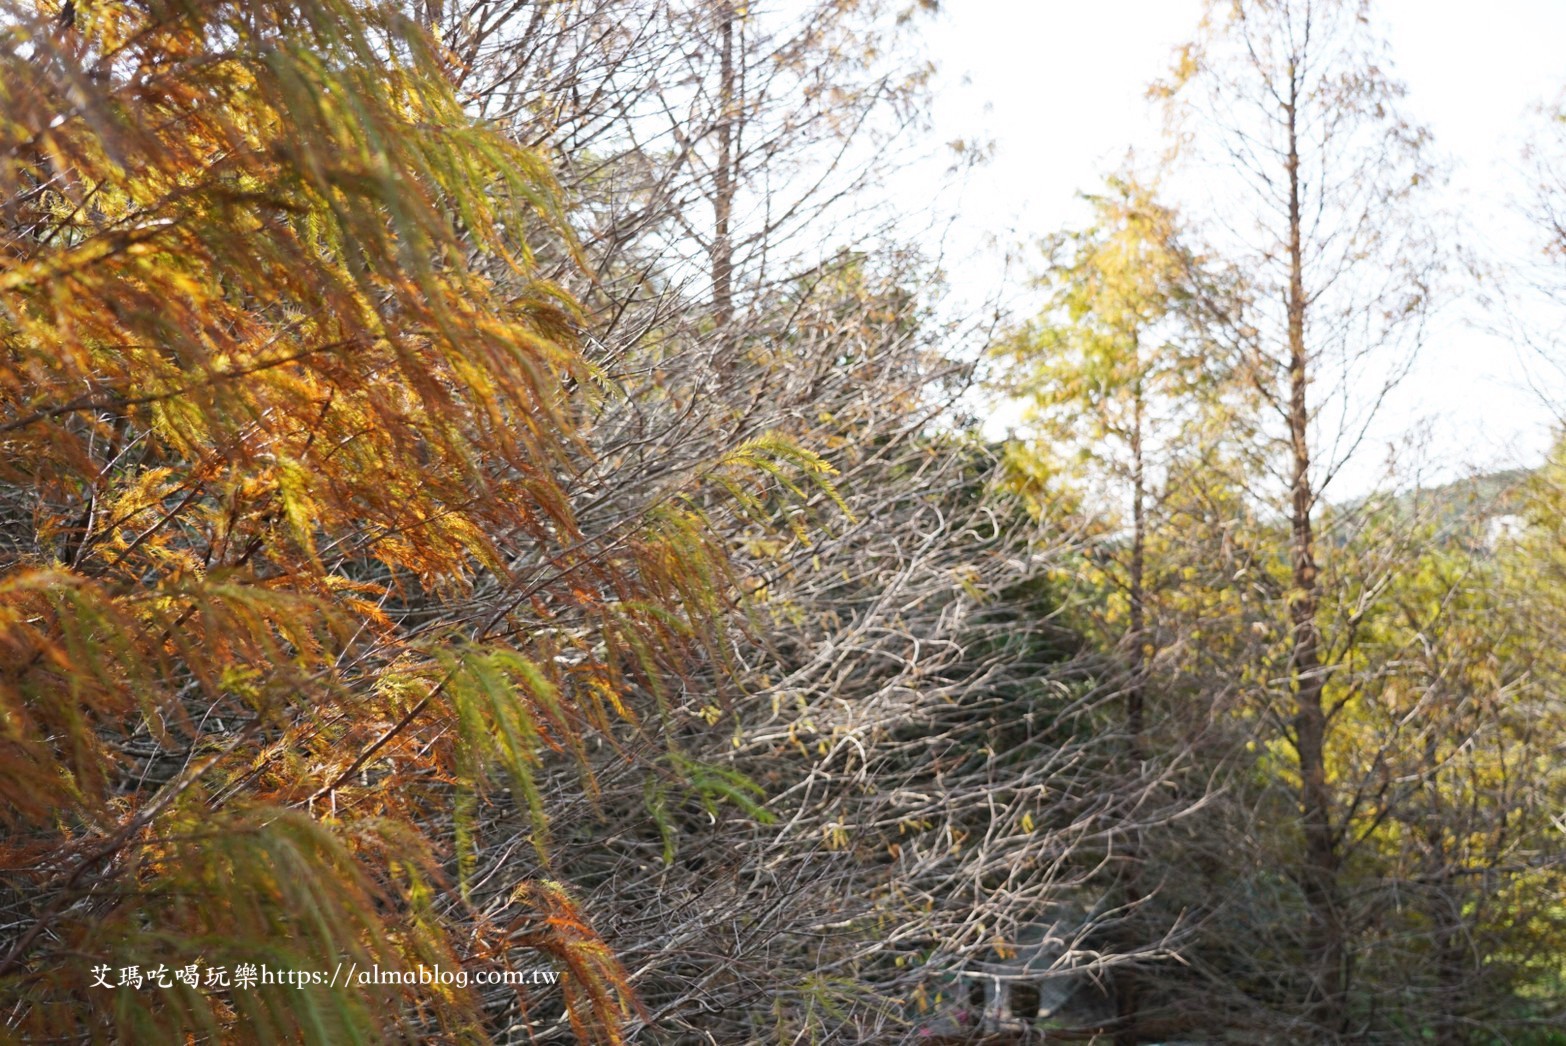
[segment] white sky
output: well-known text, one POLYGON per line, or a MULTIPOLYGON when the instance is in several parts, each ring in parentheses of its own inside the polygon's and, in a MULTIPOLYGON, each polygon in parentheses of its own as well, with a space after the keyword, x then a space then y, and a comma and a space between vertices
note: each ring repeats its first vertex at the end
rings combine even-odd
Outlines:
MULTIPOLYGON (((1129 146, 1150 161, 1160 149, 1158 113, 1144 98, 1145 85, 1166 71, 1173 49, 1193 34, 1202 6, 1198 0, 948 0, 926 39, 941 70, 934 119, 939 138, 990 139, 994 158, 971 174, 954 204, 961 215, 948 242, 946 265, 958 294, 979 299, 996 292, 1015 303, 1024 291, 1024 272, 1003 262, 1008 249, 1080 219, 1075 193, 1092 188, 1121 163, 1129 146)), ((1566 87, 1566 0, 1380 0, 1376 11, 1392 47, 1394 75, 1408 83, 1407 114, 1433 131, 1436 149, 1453 163, 1451 202, 1469 245, 1505 256, 1529 249, 1507 210, 1507 195, 1521 186, 1520 157, 1532 108, 1566 87)), ((1433 326, 1429 345, 1399 394, 1349 487, 1370 485, 1394 434, 1426 421, 1438 472, 1535 461, 1548 442, 1552 416, 1521 376, 1517 354, 1506 340, 1474 329, 1477 308, 1459 301, 1433 326)), ((925 184, 900 183, 898 192, 934 192, 925 184)))

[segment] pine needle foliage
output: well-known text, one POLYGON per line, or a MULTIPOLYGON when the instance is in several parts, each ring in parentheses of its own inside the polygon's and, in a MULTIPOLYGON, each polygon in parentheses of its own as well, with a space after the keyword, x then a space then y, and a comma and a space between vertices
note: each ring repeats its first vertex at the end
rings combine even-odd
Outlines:
MULTIPOLYGON (((503 910, 465 907, 477 796, 514 803, 546 868, 550 832, 537 777, 549 752, 574 758, 591 794, 586 751, 656 710, 693 655, 720 661, 733 579, 708 517, 715 504, 758 507, 771 487, 831 489, 819 461, 779 440, 756 441, 674 477, 610 527, 583 528, 578 514, 599 381, 578 346, 578 306, 540 272, 532 246, 571 256, 545 162, 471 122, 452 92, 439 49, 396 9, 343 0, 248 4, 180 0, 0 6, 0 825, 0 1001, 12 1031, 29 1038, 353 1042, 486 1037, 474 993, 454 987, 260 984, 251 989, 95 987, 94 967, 333 969, 555 965, 570 1025, 582 1041, 617 1042, 636 1007, 624 972, 561 882, 518 882, 503 910)), ((698 774, 697 790, 759 812, 746 782, 698 774)))

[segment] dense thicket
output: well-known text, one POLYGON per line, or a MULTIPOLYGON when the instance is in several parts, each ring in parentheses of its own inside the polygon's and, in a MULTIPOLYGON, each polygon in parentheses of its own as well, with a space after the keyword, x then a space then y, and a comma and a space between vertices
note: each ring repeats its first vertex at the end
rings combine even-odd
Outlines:
POLYGON ((247 1026, 259 1038, 466 1035, 481 1027, 482 992, 262 984, 226 995, 188 984, 103 995, 98 969, 266 966, 311 969, 513 966, 522 949, 566 971, 557 995, 578 1035, 617 1040, 635 1006, 623 969, 579 911, 575 888, 520 865, 479 871, 480 842, 510 824, 546 870, 552 862, 545 753, 562 753, 580 794, 596 796, 593 751, 619 743, 612 724, 676 719, 675 692, 702 656, 727 660, 721 621, 732 584, 716 524, 728 503, 760 508, 751 477, 825 469, 778 438, 734 439, 625 488, 588 439, 611 391, 581 346, 580 306, 538 271, 536 241, 570 247, 554 181, 542 157, 473 124, 449 88, 428 37, 394 11, 355 5, 145 4, 10 15, 4 56, 5 338, 7 948, 1 965, 12 1023, 30 1035, 107 1034, 143 1042, 247 1026))

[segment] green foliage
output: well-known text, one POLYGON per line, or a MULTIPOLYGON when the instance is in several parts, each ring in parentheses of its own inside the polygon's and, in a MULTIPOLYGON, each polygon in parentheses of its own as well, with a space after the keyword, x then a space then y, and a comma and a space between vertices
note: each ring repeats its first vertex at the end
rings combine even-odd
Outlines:
POLYGON ((1167 414, 1190 420, 1187 404, 1202 388, 1211 388, 1222 361, 1189 321, 1193 302, 1204 290, 1203 260, 1185 244, 1178 214, 1158 200, 1155 190, 1126 175, 1109 179, 1104 193, 1086 197, 1094 218, 1085 228, 1057 233, 1041 244, 1048 266, 1038 283, 1048 296, 1039 315, 1010 334, 996 350, 1010 362, 1008 390, 1024 396, 1043 435, 1068 463, 1072 454, 1124 474, 1132 466, 1124 459, 1130 443, 1153 442, 1153 426, 1167 414))

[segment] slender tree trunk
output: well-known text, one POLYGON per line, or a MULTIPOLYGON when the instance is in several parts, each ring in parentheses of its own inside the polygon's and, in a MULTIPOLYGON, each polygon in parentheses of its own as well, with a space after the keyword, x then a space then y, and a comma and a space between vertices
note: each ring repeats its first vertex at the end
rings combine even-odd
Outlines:
MULTIPOLYGON (((1146 668, 1147 664, 1145 618, 1146 489, 1143 444, 1144 399, 1139 381, 1133 392, 1133 410, 1130 448, 1132 459, 1132 512, 1133 526, 1128 585, 1130 612, 1128 640, 1130 648, 1130 678, 1126 694, 1126 719, 1132 780, 1139 789, 1146 757, 1144 713, 1146 668)), ((1141 983, 1137 972, 1131 967, 1121 970, 1115 980, 1117 1015, 1116 1046, 1135 1046, 1140 1040, 1141 983)), ((1144 899, 1142 888, 1142 838, 1134 828, 1127 839, 1125 898, 1127 909, 1124 947, 1128 953, 1138 947, 1138 925, 1133 916, 1144 899)), ((1133 351, 1139 353, 1139 346, 1133 334, 1133 351)))
POLYGON ((1132 459, 1132 495, 1133 531, 1129 578, 1131 663, 1132 677, 1127 697, 1127 726, 1134 756, 1141 759, 1143 751, 1144 711, 1144 679, 1146 671, 1145 603, 1146 491, 1143 439, 1144 402, 1140 381, 1134 392, 1133 421, 1130 444, 1132 459))
POLYGON ((1337 885, 1338 857, 1332 822, 1325 763, 1324 671, 1320 660, 1319 599, 1313 523, 1314 493, 1310 472, 1309 415, 1307 395, 1309 371, 1305 341, 1306 297, 1303 272, 1301 196, 1297 127, 1298 73, 1291 68, 1289 101, 1287 106, 1289 215, 1288 362, 1290 392, 1288 423, 1292 446, 1291 547, 1292 563, 1290 675, 1295 702, 1294 724, 1301 779, 1300 806, 1305 847, 1304 891, 1309 910, 1312 987, 1310 1005, 1320 1024, 1336 1033, 1342 1027, 1344 945, 1337 885))
POLYGON ((1456 810, 1446 809, 1438 779, 1441 762, 1437 738, 1433 733, 1426 737, 1422 759, 1427 799, 1425 842, 1427 853, 1419 877, 1424 881, 1438 990, 1433 1009, 1435 1046, 1460 1046, 1468 1040, 1466 1023, 1462 1018, 1466 993, 1472 990, 1476 972, 1470 964, 1470 952, 1464 924, 1463 886, 1458 871, 1462 863, 1460 856, 1450 853, 1446 840, 1449 829, 1461 839, 1460 818, 1456 810))
POLYGON ((737 97, 736 82, 734 24, 736 15, 733 0, 725 0, 720 9, 720 26, 719 112, 717 126, 718 152, 713 197, 715 224, 710 256, 713 291, 713 321, 721 335, 732 321, 733 252, 731 226, 737 179, 735 173, 736 101, 737 97))

